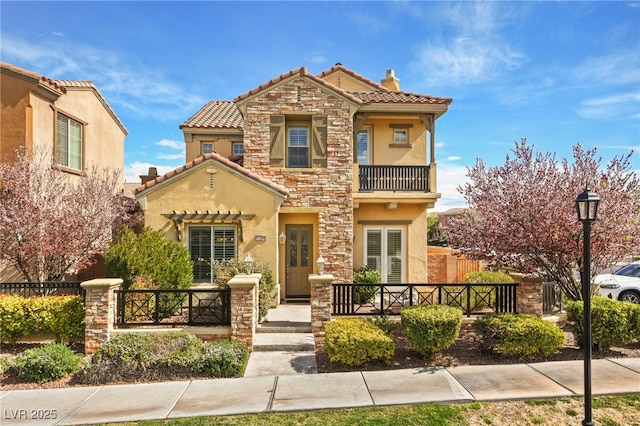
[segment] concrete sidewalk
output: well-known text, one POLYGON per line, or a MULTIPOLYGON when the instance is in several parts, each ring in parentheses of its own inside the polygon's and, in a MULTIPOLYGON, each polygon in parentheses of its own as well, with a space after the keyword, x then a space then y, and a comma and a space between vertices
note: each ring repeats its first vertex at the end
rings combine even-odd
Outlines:
MULTIPOLYGON (((220 379, 38 390, 0 392, 0 424, 5 425, 66 425, 239 414, 439 402, 459 402, 516 399, 531 399, 582 395, 583 361, 569 361, 489 366, 472 366, 319 374, 273 375, 227 379, 220 379)), ((594 395, 635 393, 640 392, 640 358, 592 360, 592 386, 594 395)))

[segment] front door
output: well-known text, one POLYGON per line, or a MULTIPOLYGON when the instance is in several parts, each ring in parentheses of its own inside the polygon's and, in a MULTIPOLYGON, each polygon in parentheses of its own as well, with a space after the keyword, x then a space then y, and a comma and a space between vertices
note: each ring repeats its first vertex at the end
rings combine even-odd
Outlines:
POLYGON ((286 287, 285 294, 287 298, 306 298, 310 297, 310 287, 308 275, 313 273, 313 261, 312 252, 313 248, 312 231, 312 225, 286 225, 286 233, 287 237, 286 244, 286 287))

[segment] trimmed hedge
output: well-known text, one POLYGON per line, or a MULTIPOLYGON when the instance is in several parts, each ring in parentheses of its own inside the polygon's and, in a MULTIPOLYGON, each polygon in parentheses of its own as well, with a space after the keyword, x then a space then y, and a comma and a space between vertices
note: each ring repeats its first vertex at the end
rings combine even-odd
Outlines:
POLYGON ((359 366, 375 360, 381 360, 386 363, 390 363, 395 351, 395 341, 371 321, 363 318, 341 318, 329 322, 325 327, 325 344, 330 361, 342 363, 351 366, 359 366))
POLYGON ((32 382, 43 383, 60 379, 77 370, 82 360, 82 356, 74 352, 65 345, 61 343, 50 343, 32 349, 28 349, 16 357, 11 367, 17 371, 17 375, 20 380, 28 382, 32 382))
POLYGON ((204 342, 193 334, 182 332, 173 332, 159 335, 132 333, 121 334, 102 345, 92 358, 90 363, 78 372, 77 376, 80 382, 93 385, 122 382, 137 382, 177 380, 195 377, 241 377, 247 364, 249 353, 248 348, 240 343, 228 341, 220 342, 204 342))
POLYGON ((412 349, 420 353, 423 357, 430 358, 437 352, 447 348, 454 343, 460 332, 462 321, 462 311, 454 307, 443 305, 420 305, 403 308, 401 311, 401 321, 408 339, 409 345, 412 349))
POLYGON ((515 356, 522 360, 531 360, 538 356, 547 357, 559 351, 564 343, 564 332, 554 324, 535 317, 509 313, 501 313, 486 316, 475 321, 474 326, 480 337, 482 349, 508 356, 515 356))
POLYGON ((71 342, 82 341, 84 336, 85 307, 81 296, 57 296, 35 297, 26 298, 18 295, 0 295, 0 336, 1 342, 15 343, 24 337, 34 333, 52 333, 59 342, 71 342))
MULTIPOLYGON (((640 305, 611 299, 600 296, 594 296, 591 301, 592 341, 596 350, 605 350, 616 344, 628 344, 640 338, 640 305)), ((579 346, 583 347, 583 326, 582 326, 584 307, 583 301, 569 301, 566 308, 569 320, 572 324, 572 331, 579 346)))

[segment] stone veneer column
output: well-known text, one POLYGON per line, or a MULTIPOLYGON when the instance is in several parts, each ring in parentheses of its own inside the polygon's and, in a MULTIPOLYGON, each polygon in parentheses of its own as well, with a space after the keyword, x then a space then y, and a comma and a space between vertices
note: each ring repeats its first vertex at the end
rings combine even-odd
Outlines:
POLYGON ((309 275, 310 289, 311 313, 311 327, 314 337, 324 338, 325 334, 325 324, 331 321, 332 305, 332 283, 335 279, 332 274, 328 274, 316 275, 309 275))
POLYGON ((261 274, 250 274, 248 275, 235 275, 227 284, 231 290, 231 339, 246 344, 252 351, 256 328, 258 321, 258 287, 261 274))
POLYGON ((517 305, 517 312, 521 314, 526 314, 538 317, 542 317, 543 301, 543 278, 535 275, 529 275, 513 273, 510 276, 519 284, 516 291, 517 305))
POLYGON ((99 349, 101 345, 109 340, 114 327, 115 317, 115 305, 114 290, 119 289, 123 282, 121 278, 105 278, 103 279, 95 279, 81 283, 81 287, 85 290, 85 337, 84 346, 86 355, 92 355, 99 349))

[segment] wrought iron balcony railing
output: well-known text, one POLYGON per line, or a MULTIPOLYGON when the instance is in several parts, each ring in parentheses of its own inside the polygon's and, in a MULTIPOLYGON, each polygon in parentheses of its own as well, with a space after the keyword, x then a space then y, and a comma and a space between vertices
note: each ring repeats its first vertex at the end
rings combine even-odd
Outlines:
POLYGON ((376 165, 361 165, 359 168, 359 191, 363 192, 374 191, 417 191, 430 192, 429 179, 429 166, 398 166, 376 165))

